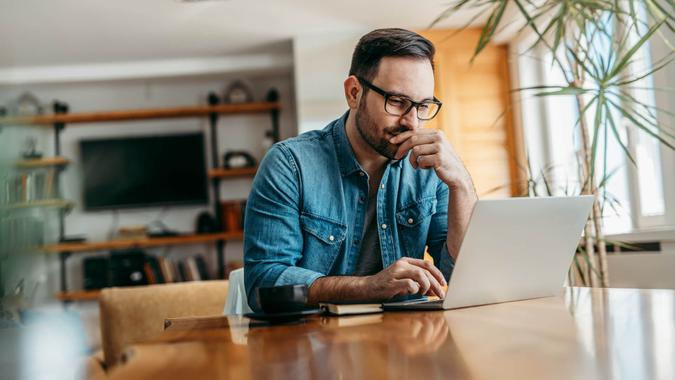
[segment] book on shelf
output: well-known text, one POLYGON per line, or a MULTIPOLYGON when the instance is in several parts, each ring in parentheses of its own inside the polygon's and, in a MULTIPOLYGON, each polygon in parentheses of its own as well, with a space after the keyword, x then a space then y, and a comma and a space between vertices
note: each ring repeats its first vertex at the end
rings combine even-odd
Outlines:
POLYGON ((196 262, 195 257, 190 257, 185 260, 186 268, 186 269, 189 273, 190 278, 194 281, 198 281, 201 280, 199 272, 197 266, 196 262))
POLYGON ((175 278, 173 271, 173 266, 172 266, 170 261, 164 257, 159 257, 158 259, 160 267, 162 273, 166 283, 170 283, 175 282, 174 278, 175 278))
POLYGON ((187 269, 184 261, 179 261, 178 260, 177 265, 180 281, 192 281, 192 280, 187 269))
POLYGON ((209 280, 210 278, 206 262, 203 256, 199 255, 195 257, 196 263, 201 280, 209 280))
POLYGON ((371 313, 380 313, 383 311, 382 304, 378 303, 363 303, 349 304, 327 303, 320 303, 319 305, 321 309, 329 314, 338 315, 370 314, 371 313))

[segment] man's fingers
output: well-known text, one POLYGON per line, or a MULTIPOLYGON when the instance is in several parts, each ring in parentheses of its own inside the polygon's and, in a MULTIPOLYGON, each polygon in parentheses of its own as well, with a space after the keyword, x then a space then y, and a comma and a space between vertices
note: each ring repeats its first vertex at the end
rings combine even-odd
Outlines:
POLYGON ((390 143, 395 144, 399 144, 414 135, 435 134, 438 130, 427 128, 421 128, 423 129, 412 130, 408 130, 398 134, 390 139, 390 143))
MULTIPOLYGON (((416 146, 420 145, 429 144, 437 141, 436 133, 433 130, 434 134, 417 134, 413 135, 409 138, 402 142, 397 151, 395 155, 396 160, 402 157, 411 149, 416 146)), ((391 141, 394 139, 390 139, 390 143, 391 141)))
POLYGON ((439 145, 431 143, 433 144, 427 144, 414 146, 411 153, 409 157, 410 162, 414 169, 418 167, 418 158, 428 155, 432 155, 438 153, 440 150, 439 145))
POLYGON ((417 282, 411 279, 399 279, 401 280, 396 280, 395 285, 396 292, 393 296, 417 294, 420 290, 419 285, 417 282))
POLYGON ((433 155, 423 155, 425 156, 420 156, 416 161, 416 166, 414 166, 415 168, 420 167, 418 168, 428 169, 435 168, 441 164, 439 156, 433 155))
POLYGON ((429 277, 425 274, 425 270, 421 268, 413 266, 410 266, 400 274, 406 278, 411 279, 419 284, 418 294, 426 294, 431 287, 431 283, 429 277))
POLYGON ((428 270, 439 283, 443 286, 447 285, 445 279, 443 275, 438 268, 430 262, 425 260, 412 258, 408 257, 401 258, 401 260, 411 264, 422 268, 428 270))
POLYGON ((434 295, 438 296, 439 298, 443 299, 445 294, 442 287, 438 281, 438 280, 434 278, 432 274, 428 271, 424 270, 424 272, 427 276, 429 280, 430 283, 430 287, 429 292, 431 292, 433 296, 434 295))

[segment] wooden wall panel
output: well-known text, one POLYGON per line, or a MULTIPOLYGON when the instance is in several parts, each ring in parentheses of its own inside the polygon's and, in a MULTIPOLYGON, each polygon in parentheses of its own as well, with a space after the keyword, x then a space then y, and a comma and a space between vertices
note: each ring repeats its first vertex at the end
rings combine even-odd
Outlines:
POLYGON ((427 125, 431 128, 438 128, 444 131, 462 159, 473 177, 479 197, 506 197, 519 194, 524 179, 518 163, 522 162, 524 156, 522 144, 514 127, 511 111, 510 86, 506 47, 492 44, 488 45, 472 63, 471 58, 480 34, 480 30, 468 29, 453 35, 454 30, 432 30, 419 32, 435 44, 437 51, 435 63, 436 69, 436 95, 445 103, 438 117, 427 125))

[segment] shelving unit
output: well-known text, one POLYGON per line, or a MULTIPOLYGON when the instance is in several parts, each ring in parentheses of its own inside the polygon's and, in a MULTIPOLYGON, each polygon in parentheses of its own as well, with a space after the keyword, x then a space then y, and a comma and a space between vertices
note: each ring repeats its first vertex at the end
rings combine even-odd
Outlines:
POLYGON ((60 243, 43 246, 41 250, 47 253, 60 253, 65 252, 76 253, 115 249, 150 248, 155 247, 201 243, 211 242, 221 240, 227 241, 234 240, 242 240, 243 236, 243 232, 224 232, 222 233, 184 235, 164 237, 150 237, 134 239, 119 239, 106 241, 92 242, 86 242, 60 243))
POLYGON ((208 173, 209 178, 221 178, 221 179, 225 178, 248 177, 253 177, 257 171, 257 166, 252 168, 244 168, 230 169, 220 168, 210 169, 208 173))
POLYGON ((70 162, 67 158, 63 157, 49 157, 49 158, 22 160, 16 162, 15 166, 20 169, 26 169, 46 167, 59 167, 68 165, 70 162))
MULTIPOLYGON (((257 168, 224 169, 219 167, 218 138, 218 120, 220 116, 248 114, 269 114, 271 118, 271 128, 266 134, 275 142, 279 141, 279 115, 282 106, 278 101, 238 104, 219 104, 219 98, 214 93, 208 96, 209 106, 186 106, 166 108, 138 109, 80 113, 69 113, 67 104, 54 102, 54 114, 25 117, 0 118, 0 127, 7 125, 25 125, 51 127, 54 131, 54 145, 55 157, 36 160, 23 160, 16 163, 19 168, 38 168, 44 166, 66 166, 70 161, 61 155, 61 134, 68 125, 147 120, 199 117, 207 116, 209 120, 211 151, 211 167, 208 172, 214 196, 214 216, 221 230, 223 225, 220 204, 220 181, 224 179, 254 176, 257 168)), ((225 272, 224 246, 227 241, 243 239, 243 232, 226 232, 196 235, 185 235, 164 237, 75 243, 64 242, 65 218, 68 202, 61 200, 46 200, 42 206, 49 205, 62 208, 59 215, 59 243, 41 247, 42 252, 58 254, 60 259, 61 291, 56 294, 56 298, 67 302, 71 301, 94 300, 98 298, 99 291, 68 291, 66 267, 66 261, 72 254, 113 249, 145 248, 202 243, 215 243, 217 252, 218 277, 223 279, 225 272)), ((24 204, 11 205, 13 207, 26 207, 40 202, 29 202, 24 204)))
POLYGON ((100 295, 100 290, 91 290, 89 291, 83 290, 81 291, 59 292, 55 294, 55 298, 59 300, 64 302, 83 301, 97 301, 100 295))
POLYGON ((47 208, 68 209, 72 208, 74 204, 68 201, 60 199, 44 199, 38 200, 25 202, 21 202, 3 205, 0 205, 0 209, 5 209, 10 210, 14 209, 35 208, 40 207, 47 208))

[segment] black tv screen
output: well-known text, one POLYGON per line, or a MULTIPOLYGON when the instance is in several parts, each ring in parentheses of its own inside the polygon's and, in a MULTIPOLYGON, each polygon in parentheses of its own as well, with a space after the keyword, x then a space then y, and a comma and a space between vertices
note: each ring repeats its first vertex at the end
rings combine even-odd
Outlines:
POLYGON ((204 146, 204 137, 202 133, 125 138, 86 140, 80 141, 81 161, 83 165, 84 181, 83 193, 85 209, 92 210, 146 207, 169 205, 200 204, 208 203, 208 194, 204 146))

